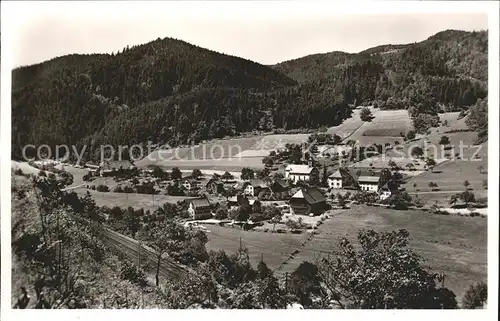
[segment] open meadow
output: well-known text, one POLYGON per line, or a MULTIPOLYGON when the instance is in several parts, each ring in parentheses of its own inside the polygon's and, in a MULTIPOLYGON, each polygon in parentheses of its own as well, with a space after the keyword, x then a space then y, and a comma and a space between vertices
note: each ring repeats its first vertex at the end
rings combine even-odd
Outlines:
POLYGON ((360 145, 365 145, 374 143, 383 145, 386 143, 402 142, 401 133, 406 134, 412 127, 412 122, 406 110, 382 110, 372 107, 368 107, 371 111, 374 118, 368 122, 361 121, 360 114, 361 109, 355 109, 351 117, 338 126, 332 127, 328 130, 329 133, 338 135, 343 138, 344 143, 350 140, 358 141, 360 145))
POLYGON ((154 165, 166 168, 178 167, 181 169, 191 169, 196 168, 208 170, 231 171, 240 171, 244 167, 259 169, 263 169, 262 158, 268 156, 270 151, 284 148, 286 144, 291 143, 299 144, 307 141, 309 134, 271 134, 248 137, 216 140, 190 147, 183 147, 179 148, 155 151, 143 159, 136 162, 137 166, 142 168, 154 165))
POLYGON ((240 238, 242 246, 247 248, 250 259, 254 269, 262 257, 271 270, 275 270, 293 251, 300 248, 303 241, 307 238, 307 234, 286 234, 270 233, 251 231, 244 231, 238 228, 221 227, 214 225, 207 225, 209 243, 207 243, 207 249, 214 250, 223 250, 229 254, 236 253, 240 247, 240 238))
POLYGON ((180 201, 191 197, 163 195, 154 195, 148 194, 126 193, 103 192, 99 192, 81 187, 73 189, 82 198, 88 191, 98 206, 105 206, 112 207, 117 206, 122 208, 126 208, 130 206, 136 209, 142 208, 146 211, 147 210, 153 211, 165 203, 176 203, 180 201))
POLYGON ((310 233, 296 234, 282 234, 245 231, 238 229, 207 225, 209 241, 207 247, 213 250, 223 250, 229 253, 235 253, 241 245, 247 248, 254 268, 262 256, 268 266, 282 278, 286 272, 292 273, 302 261, 314 261, 323 256, 332 255, 337 248, 339 239, 344 236, 356 242, 357 232, 361 229, 373 229, 380 232, 406 228, 410 234, 410 246, 425 259, 424 264, 437 273, 442 272, 446 274, 446 285, 460 297, 469 285, 475 282, 487 280, 487 219, 479 217, 463 217, 455 215, 438 215, 418 210, 399 211, 378 207, 370 207, 362 205, 358 205, 346 210, 335 210, 335 214, 318 227, 318 233, 310 238, 310 233))
POLYGON ((446 275, 445 285, 455 292, 457 297, 461 297, 471 283, 487 280, 487 219, 479 217, 464 217, 452 215, 438 215, 418 210, 398 211, 379 207, 353 206, 352 209, 340 211, 318 228, 319 233, 312 238, 289 263, 284 266, 281 272, 292 272, 303 260, 313 261, 336 250, 339 238, 346 236, 352 240, 356 239, 357 231, 361 229, 373 229, 377 231, 391 231, 397 229, 407 229, 410 234, 410 246, 426 260, 424 264, 437 273, 443 271, 446 275))

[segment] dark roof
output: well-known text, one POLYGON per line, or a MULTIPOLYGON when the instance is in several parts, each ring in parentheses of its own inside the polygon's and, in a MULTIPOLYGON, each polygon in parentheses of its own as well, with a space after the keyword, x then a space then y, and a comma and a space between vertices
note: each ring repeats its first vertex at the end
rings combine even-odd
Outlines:
POLYGON ((228 199, 229 204, 230 203, 236 203, 241 206, 248 206, 250 203, 248 197, 244 195, 238 195, 230 197, 228 199))
POLYGON ((206 187, 207 186, 213 183, 218 185, 219 184, 225 184, 219 179, 212 178, 206 183, 206 187))
POLYGON ((263 188, 267 187, 266 181, 265 183, 262 179, 250 179, 249 182, 253 187, 258 187, 263 188))
POLYGON ((195 199, 191 199, 190 201, 196 209, 197 208, 201 208, 210 207, 211 204, 210 203, 208 199, 204 198, 197 198, 195 199))
POLYGON ((390 192, 390 190, 387 183, 386 183, 378 190, 389 190, 390 192))
POLYGON ((288 188, 290 188, 291 185, 290 184, 287 180, 282 179, 278 179, 273 182, 273 185, 276 184, 280 186, 285 189, 288 188))
POLYGON ((360 177, 365 176, 375 176, 380 177, 381 173, 376 171, 363 169, 353 168, 349 168, 349 170, 348 170, 351 176, 357 181, 358 181, 360 177))
POLYGON ((261 198, 270 193, 270 189, 268 188, 264 189, 262 189, 259 193, 257 197, 260 198, 261 198))
POLYGON ((302 192, 302 198, 304 198, 307 203, 312 204, 316 203, 325 202, 326 200, 325 196, 316 188, 314 187, 310 187, 308 188, 303 188, 294 195, 293 197, 297 194, 301 192, 302 192))

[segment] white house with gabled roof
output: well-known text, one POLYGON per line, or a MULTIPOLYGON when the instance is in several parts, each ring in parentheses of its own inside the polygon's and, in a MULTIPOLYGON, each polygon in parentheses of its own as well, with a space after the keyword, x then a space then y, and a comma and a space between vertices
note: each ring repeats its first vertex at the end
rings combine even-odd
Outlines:
POLYGON ((285 170, 285 178, 291 180, 295 183, 298 181, 316 181, 319 177, 319 172, 317 168, 307 165, 288 165, 285 170))
POLYGON ((337 170, 329 176, 327 180, 329 188, 336 189, 340 189, 343 187, 342 176, 339 170, 337 170))

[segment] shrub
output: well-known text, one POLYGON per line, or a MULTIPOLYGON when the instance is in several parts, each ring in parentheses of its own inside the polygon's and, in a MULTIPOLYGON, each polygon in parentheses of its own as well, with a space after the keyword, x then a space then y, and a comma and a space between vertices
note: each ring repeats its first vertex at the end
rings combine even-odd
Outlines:
POLYGON ((123 189, 123 192, 126 193, 134 193, 134 189, 133 188, 129 186, 125 186, 123 189))
POLYGON ((473 285, 471 285, 465 294, 462 300, 462 307, 466 309, 471 309, 482 308, 487 300, 487 286, 484 282, 480 282, 473 285))
POLYGON ((96 189, 99 192, 109 192, 109 190, 108 186, 104 185, 100 184, 102 185, 98 185, 96 189))
POLYGON ((88 172, 82 177, 83 181, 91 181, 92 175, 90 171, 88 172))
POLYGON ((147 283, 145 274, 143 270, 137 267, 133 264, 128 262, 129 261, 124 261, 121 263, 120 270, 120 276, 122 279, 127 280, 135 284, 137 284, 141 286, 145 286, 147 283))
POLYGON ((16 168, 18 169, 14 170, 14 174, 17 175, 21 176, 25 174, 23 172, 20 168, 16 168))
POLYGON ((371 121, 373 118, 373 116, 370 110, 371 109, 365 108, 364 107, 361 111, 360 116, 361 120, 367 122, 367 121, 371 121))

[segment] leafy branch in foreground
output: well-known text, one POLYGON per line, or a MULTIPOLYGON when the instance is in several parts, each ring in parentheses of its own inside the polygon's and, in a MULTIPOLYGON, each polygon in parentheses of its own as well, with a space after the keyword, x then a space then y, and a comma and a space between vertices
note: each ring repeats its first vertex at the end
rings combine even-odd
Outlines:
POLYGON ((378 233, 372 230, 358 232, 358 240, 361 246, 358 251, 349 240, 345 238, 341 239, 339 254, 334 258, 322 258, 318 264, 318 271, 330 299, 335 301, 340 308, 359 308, 370 309, 393 308, 401 309, 406 308, 427 308, 431 309, 442 308, 456 308, 457 304, 454 293, 445 287, 437 287, 436 282, 439 276, 424 269, 421 257, 408 248, 409 234, 406 230, 402 230, 386 233, 378 233))

